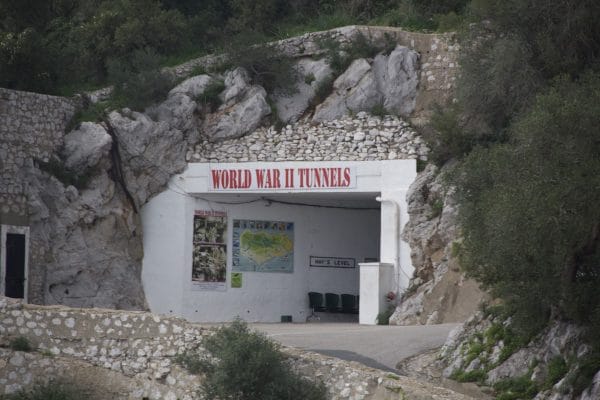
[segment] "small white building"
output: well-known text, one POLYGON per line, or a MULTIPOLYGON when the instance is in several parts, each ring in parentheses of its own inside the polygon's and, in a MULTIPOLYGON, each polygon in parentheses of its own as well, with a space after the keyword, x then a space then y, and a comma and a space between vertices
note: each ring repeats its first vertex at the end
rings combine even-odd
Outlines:
POLYGON ((416 159, 371 161, 288 161, 274 162, 190 163, 183 173, 171 179, 168 190, 153 198, 142 210, 142 225, 144 229, 144 255, 142 278, 148 303, 152 312, 177 315, 192 321, 207 322, 226 322, 238 317, 248 321, 278 322, 288 316, 295 322, 304 322, 311 313, 308 292, 360 295, 359 323, 374 324, 378 313, 388 307, 385 296, 391 291, 399 294, 406 288, 413 271, 408 244, 401 240, 400 233, 408 218, 406 200, 407 190, 416 177, 416 159))

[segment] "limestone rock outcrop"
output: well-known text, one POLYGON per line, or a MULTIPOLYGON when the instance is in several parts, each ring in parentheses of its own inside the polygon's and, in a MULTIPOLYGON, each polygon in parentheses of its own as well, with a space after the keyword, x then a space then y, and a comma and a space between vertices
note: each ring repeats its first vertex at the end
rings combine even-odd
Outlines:
POLYGON ((96 166, 101 159, 107 156, 112 144, 112 140, 110 136, 100 124, 89 122, 83 122, 79 127, 66 135, 64 139, 64 147, 63 152, 65 156, 65 165, 69 170, 79 171, 96 166))
POLYGON ((267 94, 263 88, 257 85, 251 85, 249 76, 243 68, 238 68, 227 73, 224 80, 225 89, 221 96, 223 103, 215 112, 206 116, 203 126, 203 133, 210 141, 218 141, 240 137, 255 130, 260 124, 264 117, 271 113, 270 107, 266 100, 267 94))
POLYGON ((520 349, 511 351, 507 346, 507 337, 499 338, 503 329, 510 329, 511 323, 510 319, 504 319, 478 312, 451 333, 443 347, 436 362, 444 368, 442 373, 444 377, 450 377, 459 372, 473 373, 479 371, 485 384, 492 385, 506 379, 528 379, 542 389, 536 394, 535 400, 560 400, 583 399, 587 400, 597 398, 599 391, 600 372, 596 373, 591 383, 582 393, 574 393, 572 377, 576 375, 582 361, 592 354, 592 347, 586 343, 583 328, 570 322, 555 320, 531 341, 520 349), (554 377, 557 381, 548 383, 549 373, 557 374, 557 371, 550 371, 550 365, 558 360, 564 363, 563 375, 554 377), (496 332, 493 336, 490 332, 496 332))
POLYGON ((334 92, 321 104, 317 106, 312 121, 319 122, 338 118, 351 112, 368 111, 376 107, 383 107, 389 113, 405 116, 410 115, 414 111, 419 79, 419 55, 415 51, 399 45, 388 55, 379 54, 371 61, 364 59, 354 60, 345 72, 336 79, 333 85, 334 92))
POLYGON ((297 91, 290 93, 276 93, 273 95, 279 119, 285 123, 293 123, 298 121, 310 106, 316 94, 318 87, 331 76, 332 70, 324 59, 316 60, 308 58, 302 58, 296 63, 297 77, 297 81, 295 87, 297 91))
POLYGON ((43 172, 32 163, 28 169, 23 171, 30 211, 32 261, 30 301, 48 304, 62 304, 78 307, 96 307, 126 309, 145 309, 146 305, 141 281, 142 239, 138 210, 149 198, 163 190, 171 176, 184 169, 186 149, 198 140, 199 134, 196 116, 197 105, 186 93, 192 94, 207 82, 203 79, 186 83, 172 92, 166 101, 141 113, 124 110, 111 112, 102 124, 82 123, 79 128, 65 135, 63 148, 53 156, 60 162, 60 157, 64 157, 64 166, 74 175, 89 174, 88 182, 80 182, 78 188, 68 182, 60 182, 51 172, 43 172))
POLYGON ((390 324, 404 325, 419 324, 430 324, 454 322, 462 322, 475 312, 485 295, 474 281, 466 278, 459 268, 457 261, 452 254, 453 241, 459 240, 456 223, 456 205, 452 195, 452 189, 445 186, 442 182, 442 176, 435 165, 429 164, 418 176, 411 186, 407 195, 409 220, 405 226, 402 235, 403 239, 408 242, 411 248, 411 258, 415 271, 409 287, 403 296, 400 304, 390 319, 390 324))

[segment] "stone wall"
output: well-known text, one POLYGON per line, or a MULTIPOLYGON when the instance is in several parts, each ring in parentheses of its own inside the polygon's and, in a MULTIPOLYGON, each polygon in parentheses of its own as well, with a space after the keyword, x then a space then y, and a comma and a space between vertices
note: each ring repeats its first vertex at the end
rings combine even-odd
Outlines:
POLYGON ((314 124, 303 121, 278 129, 274 127, 260 128, 248 135, 238 139, 227 140, 219 143, 201 142, 189 149, 186 157, 189 162, 241 162, 264 161, 334 161, 357 160, 361 161, 407 159, 418 159, 425 160, 429 150, 421 137, 403 120, 395 116, 372 116, 365 112, 359 112, 355 117, 349 116, 341 119, 314 124))
MULTIPOLYGON (((13 392, 41 380, 59 377, 78 380, 79 384, 90 385, 103 394, 102 399, 196 399, 201 378, 189 374, 174 362, 174 355, 195 348, 203 337, 214 332, 209 328, 191 324, 180 319, 163 317, 143 312, 131 312, 94 309, 74 309, 63 307, 33 306, 0 297, 0 394, 13 392), (12 351, 6 347, 11 338, 25 336, 37 349, 31 352, 12 351)), ((438 399, 459 400, 468 398, 447 390, 351 362, 293 349, 284 349, 293 368, 309 379, 323 380, 332 399, 438 399)))
POLYGON ((27 214, 27 199, 25 193, 25 187, 27 183, 22 174, 23 169, 31 165, 33 159, 47 160, 51 154, 62 145, 65 128, 77 109, 78 101, 73 99, 5 89, 0 88, 0 143, 0 222, 8 224, 26 220, 27 214))

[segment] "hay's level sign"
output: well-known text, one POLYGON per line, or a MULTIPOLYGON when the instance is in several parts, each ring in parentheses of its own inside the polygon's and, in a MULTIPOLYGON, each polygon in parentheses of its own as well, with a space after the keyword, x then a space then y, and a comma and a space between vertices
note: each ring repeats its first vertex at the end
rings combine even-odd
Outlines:
POLYGON ((313 168, 309 167, 293 168, 277 167, 279 168, 257 168, 253 169, 235 168, 220 169, 210 168, 210 191, 224 191, 289 190, 308 191, 312 189, 339 189, 352 188, 356 186, 356 175, 354 167, 323 167, 313 168))

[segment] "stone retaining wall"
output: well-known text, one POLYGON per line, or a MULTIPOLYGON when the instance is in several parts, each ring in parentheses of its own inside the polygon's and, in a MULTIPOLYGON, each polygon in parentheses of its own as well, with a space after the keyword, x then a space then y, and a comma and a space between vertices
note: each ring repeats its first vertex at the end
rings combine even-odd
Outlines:
MULTIPOLYGON (((59 377, 76 380, 87 387, 91 385, 104 394, 104 399, 145 399, 190 400, 200 398, 197 393, 202 378, 189 374, 174 363, 174 355, 197 346, 202 337, 212 334, 211 329, 175 318, 158 316, 150 313, 26 305, 8 298, 0 298, 0 394, 10 393, 44 379, 59 377), (32 352, 13 351, 6 347, 12 338, 25 336, 38 349, 32 352)), ((432 387, 414 380, 366 367, 360 364, 293 349, 284 349, 293 368, 309 379, 323 380, 332 399, 374 399, 467 399, 462 396, 441 388, 432 387)))
POLYGON ((47 160, 50 155, 62 145, 65 128, 76 111, 78 104, 77 100, 66 98, 19 91, 0 88, 0 222, 11 223, 11 220, 27 215, 25 188, 26 183, 22 178, 21 171, 30 166, 33 159, 47 160))
POLYGON ((347 117, 337 120, 320 123, 316 125, 306 122, 294 123, 278 130, 274 127, 260 128, 247 136, 218 143, 202 142, 187 151, 187 160, 191 162, 237 162, 260 161, 334 161, 357 160, 363 161, 405 159, 418 159, 425 160, 429 150, 421 137, 404 121, 395 116, 377 117, 360 111, 355 117, 347 117))

